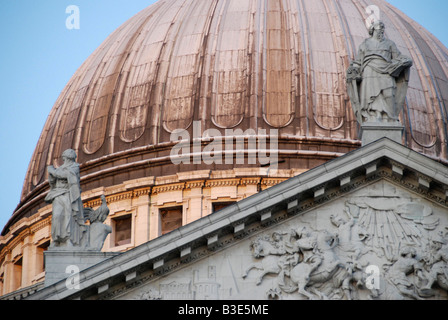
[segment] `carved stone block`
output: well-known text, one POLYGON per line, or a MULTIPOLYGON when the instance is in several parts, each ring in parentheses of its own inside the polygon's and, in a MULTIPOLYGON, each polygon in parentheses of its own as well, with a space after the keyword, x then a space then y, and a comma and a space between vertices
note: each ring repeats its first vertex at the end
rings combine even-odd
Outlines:
POLYGON ((51 250, 44 253, 46 269, 45 286, 49 286, 58 282, 70 278, 74 280, 69 282, 67 285, 76 286, 76 277, 79 272, 84 270, 101 262, 118 255, 120 253, 107 252, 109 253, 90 251, 63 251, 51 250))
POLYGON ((390 123, 386 124, 382 123, 364 123, 362 126, 362 145, 364 146, 385 137, 389 139, 398 143, 402 144, 402 138, 404 130, 404 126, 399 123, 390 123))

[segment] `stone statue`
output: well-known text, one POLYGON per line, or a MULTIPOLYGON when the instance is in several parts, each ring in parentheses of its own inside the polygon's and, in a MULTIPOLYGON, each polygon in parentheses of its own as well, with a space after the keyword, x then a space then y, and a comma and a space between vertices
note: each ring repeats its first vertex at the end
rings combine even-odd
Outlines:
POLYGON ((103 224, 109 213, 105 196, 101 197, 102 203, 101 207, 96 210, 89 208, 84 208, 81 197, 80 176, 80 169, 79 165, 76 161, 77 156, 74 150, 69 149, 63 152, 62 157, 64 163, 57 169, 52 166, 48 167, 50 190, 45 199, 47 202, 52 204, 52 223, 51 228, 52 242, 49 248, 54 250, 83 251, 87 250, 96 251, 101 251, 105 240, 108 234, 112 232, 111 227, 103 224), (90 220, 90 225, 85 224, 90 220))
POLYGON ((369 30, 370 38, 366 39, 360 46, 357 58, 351 64, 347 72, 347 88, 357 120, 360 124, 369 123, 395 123, 399 122, 399 115, 403 109, 407 92, 410 73, 410 68, 413 64, 412 60, 400 53, 395 43, 384 36, 385 28, 384 22, 377 21, 372 24, 369 30))
POLYGON ((79 165, 76 161, 76 152, 70 149, 63 152, 62 157, 64 164, 56 169, 52 166, 48 167, 50 190, 45 200, 53 205, 52 220, 52 246, 64 248, 78 247, 83 246, 81 242, 84 234, 87 230, 85 225, 83 204, 81 199, 80 176, 80 172, 79 165))
POLYGON ((99 251, 102 249, 104 242, 109 234, 112 232, 112 228, 104 223, 109 213, 109 209, 107 206, 106 198, 103 194, 101 197, 102 204, 96 211, 90 208, 84 209, 84 212, 88 214, 86 218, 90 221, 89 232, 89 245, 90 249, 99 251))

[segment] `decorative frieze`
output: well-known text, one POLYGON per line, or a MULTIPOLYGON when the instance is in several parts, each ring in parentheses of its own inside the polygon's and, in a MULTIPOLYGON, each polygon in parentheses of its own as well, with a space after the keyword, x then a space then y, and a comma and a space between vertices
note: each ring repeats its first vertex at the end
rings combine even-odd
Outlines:
POLYGON ((286 178, 263 178, 261 182, 262 185, 266 187, 271 187, 281 183, 287 180, 286 178))
POLYGON ((166 192, 179 191, 183 190, 185 187, 185 183, 178 183, 176 184, 165 185, 159 186, 155 186, 153 189, 152 193, 155 194, 164 193, 166 192))
POLYGON ((186 189, 201 188, 205 185, 205 180, 199 180, 195 181, 187 181, 185 185, 185 187, 186 189))
POLYGON ((219 180, 212 180, 208 181, 205 183, 205 187, 210 187, 208 188, 217 187, 222 187, 237 186, 240 184, 241 180, 242 179, 221 179, 219 180))
MULTIPOLYGON (((115 194, 107 196, 106 197, 106 201, 108 204, 125 200, 133 199, 134 197, 134 193, 133 191, 130 191, 126 192, 122 192, 115 194)), ((100 206, 102 202, 100 195, 99 197, 92 200, 87 201, 83 203, 84 208, 92 208, 100 206)))
POLYGON ((262 178, 252 177, 250 178, 242 178, 240 182, 241 187, 242 186, 253 185, 258 185, 260 183, 261 179, 262 178))
POLYGON ((49 227, 51 224, 51 217, 46 217, 48 218, 43 219, 32 225, 31 225, 30 229, 33 234, 46 227, 49 227))
POLYGON ((133 191, 133 198, 144 196, 151 194, 152 188, 150 187, 146 187, 148 188, 144 188, 138 189, 133 191))

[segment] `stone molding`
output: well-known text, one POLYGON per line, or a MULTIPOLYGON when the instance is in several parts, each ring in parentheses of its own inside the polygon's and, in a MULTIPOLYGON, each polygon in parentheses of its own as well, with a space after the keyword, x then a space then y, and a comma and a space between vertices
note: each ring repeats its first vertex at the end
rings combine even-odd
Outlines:
POLYGON ((176 183, 178 184, 174 184, 159 186, 155 186, 152 191, 153 194, 157 194, 167 192, 183 190, 185 187, 185 183, 176 183))
POLYGON ((199 180, 197 181, 187 181, 185 187, 185 189, 202 188, 205 184, 205 180, 199 180))

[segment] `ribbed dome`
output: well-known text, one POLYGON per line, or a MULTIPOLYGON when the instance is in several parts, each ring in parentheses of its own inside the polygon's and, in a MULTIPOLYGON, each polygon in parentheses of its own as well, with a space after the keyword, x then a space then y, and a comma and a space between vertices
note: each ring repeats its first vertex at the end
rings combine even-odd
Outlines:
MULTIPOLYGON (((431 34, 385 1, 328 0, 161 0, 135 16, 110 35, 79 69, 69 82, 52 109, 31 161, 24 185, 19 211, 24 214, 32 199, 46 190, 46 166, 53 163, 58 164, 61 153, 68 148, 76 149, 83 176, 83 190, 116 184, 123 181, 149 175, 156 176, 202 169, 200 165, 174 166, 168 158, 171 146, 170 135, 176 128, 192 131, 192 121, 200 121, 203 130, 214 128, 224 133, 224 129, 279 129, 279 155, 282 168, 307 169, 359 147, 358 128, 346 91, 345 73, 360 44, 368 35, 365 22, 369 14, 364 10, 373 3, 381 9, 381 18, 386 24, 386 36, 396 43, 401 52, 414 60, 406 107, 401 119, 406 126, 405 144, 409 147, 443 162, 447 161, 448 50, 431 34)), ((211 170, 225 170, 229 165, 214 165, 211 170)))

